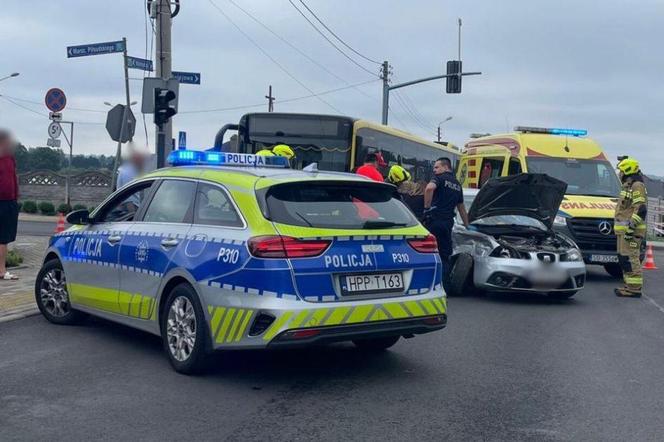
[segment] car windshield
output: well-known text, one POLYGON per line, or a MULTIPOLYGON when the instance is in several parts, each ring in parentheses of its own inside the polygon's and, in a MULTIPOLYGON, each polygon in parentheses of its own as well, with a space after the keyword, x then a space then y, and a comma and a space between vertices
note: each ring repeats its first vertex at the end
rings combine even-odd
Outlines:
POLYGON ((543 173, 566 182, 568 185, 566 194, 614 197, 619 194, 620 186, 617 176, 609 162, 604 160, 586 160, 558 158, 527 157, 528 173, 543 173))
POLYGON ((273 186, 267 191, 265 202, 270 219, 275 222, 284 224, 307 227, 347 229, 376 229, 417 225, 417 220, 402 202, 394 198, 394 189, 389 186, 362 182, 339 183, 335 182, 307 183, 306 186, 299 182, 273 186))

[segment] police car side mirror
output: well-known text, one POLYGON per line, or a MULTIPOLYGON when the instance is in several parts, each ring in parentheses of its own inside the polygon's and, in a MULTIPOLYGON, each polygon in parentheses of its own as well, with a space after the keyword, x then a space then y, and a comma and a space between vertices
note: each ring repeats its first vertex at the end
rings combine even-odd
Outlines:
POLYGON ((69 213, 66 218, 67 223, 74 225, 84 225, 92 223, 89 217, 89 211, 85 209, 80 209, 82 210, 77 210, 69 213))

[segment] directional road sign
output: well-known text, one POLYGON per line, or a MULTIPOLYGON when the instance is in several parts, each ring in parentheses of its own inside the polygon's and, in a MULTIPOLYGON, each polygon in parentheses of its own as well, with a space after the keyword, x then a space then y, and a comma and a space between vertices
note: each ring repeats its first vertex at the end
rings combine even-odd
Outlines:
POLYGON ((113 141, 120 141, 123 143, 128 141, 133 138, 135 132, 136 120, 130 108, 128 111, 127 120, 124 133, 122 133, 122 124, 125 107, 125 105, 118 104, 109 111, 107 116, 106 127, 108 133, 113 141))
POLYGON ((58 112, 62 111, 65 107, 67 102, 65 93, 61 89, 57 88, 52 88, 47 91, 45 98, 45 103, 48 109, 54 112, 58 112))
POLYGON ((137 69, 145 71, 153 71, 153 65, 152 61, 136 57, 128 56, 127 59, 127 67, 133 69, 137 69))
POLYGON ((123 41, 118 41, 97 43, 67 47, 67 58, 88 56, 122 52, 125 50, 125 45, 123 41))
POLYGON ((49 125, 48 130, 48 134, 50 138, 55 139, 59 138, 62 132, 62 128, 61 128, 60 124, 56 123, 57 122, 53 122, 49 125))
POLYGON ((180 83, 187 84, 193 84, 200 85, 201 75, 202 74, 198 73, 184 72, 172 71, 172 76, 178 79, 180 83))

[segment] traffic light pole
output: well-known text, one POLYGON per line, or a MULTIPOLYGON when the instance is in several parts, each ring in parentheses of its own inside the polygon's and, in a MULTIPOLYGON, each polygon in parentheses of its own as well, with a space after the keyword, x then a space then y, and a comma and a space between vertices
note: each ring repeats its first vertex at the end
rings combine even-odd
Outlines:
MULTIPOLYGON (((156 0, 151 4, 154 11, 156 38, 156 76, 168 81, 172 75, 171 31, 172 25, 171 0, 156 0)), ((162 128, 157 127, 157 139, 162 133, 169 145, 168 154, 172 148, 171 142, 172 138, 172 123, 169 121, 164 124, 162 128)), ((166 142, 164 142, 164 148, 166 149, 166 142)), ((162 165, 157 167, 163 167, 163 163, 162 165)))
POLYGON ((387 125, 388 123, 389 99, 390 91, 409 86, 421 83, 440 79, 466 76, 481 75, 481 72, 465 72, 454 74, 449 74, 427 77, 407 82, 391 85, 389 83, 389 62, 384 61, 381 77, 383 81, 382 117, 382 124, 387 125))

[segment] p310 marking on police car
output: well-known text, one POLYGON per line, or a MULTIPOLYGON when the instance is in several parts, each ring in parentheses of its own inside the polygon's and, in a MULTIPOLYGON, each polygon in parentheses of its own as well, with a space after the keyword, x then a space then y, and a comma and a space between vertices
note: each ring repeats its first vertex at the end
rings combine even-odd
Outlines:
POLYGON ((239 261, 240 254, 239 250, 222 247, 219 251, 217 258, 218 262, 226 263, 235 264, 239 261))

